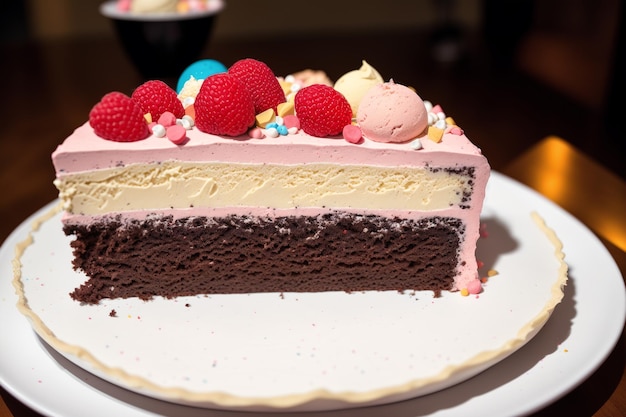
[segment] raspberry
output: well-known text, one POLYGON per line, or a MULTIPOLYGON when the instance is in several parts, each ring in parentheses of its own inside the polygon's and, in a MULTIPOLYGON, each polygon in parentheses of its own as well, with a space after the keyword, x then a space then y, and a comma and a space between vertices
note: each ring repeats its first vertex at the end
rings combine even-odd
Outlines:
POLYGON ((150 132, 142 111, 139 105, 129 97, 122 93, 118 92, 112 92, 105 95, 91 110, 89 114, 89 122, 94 130, 95 134, 105 139, 120 142, 129 142, 144 139, 149 136, 150 132))
POLYGON ((330 86, 319 84, 313 84, 298 91, 295 97, 294 105, 296 114, 300 121, 301 127, 307 134, 319 137, 323 137, 340 134, 345 126, 351 124, 352 112, 350 105, 345 97, 340 93, 330 86))
POLYGON ((249 92, 245 85, 236 78, 226 73, 219 73, 206 78, 203 82, 194 104, 196 116, 195 123, 198 129, 206 133, 218 135, 238 136, 247 132, 248 128, 254 124, 255 120, 254 104, 249 92))
POLYGON ((228 69, 228 73, 243 82, 249 90, 255 106, 255 114, 259 114, 270 108, 276 111, 277 105, 286 101, 284 93, 276 77, 273 72, 265 63, 252 59, 243 59, 236 62, 228 69))
POLYGON ((178 118, 182 118, 185 113, 183 106, 175 91, 162 81, 158 80, 152 80, 144 83, 135 89, 131 96, 140 106, 144 114, 150 113, 153 121, 158 120, 161 115, 166 112, 170 112, 178 118))

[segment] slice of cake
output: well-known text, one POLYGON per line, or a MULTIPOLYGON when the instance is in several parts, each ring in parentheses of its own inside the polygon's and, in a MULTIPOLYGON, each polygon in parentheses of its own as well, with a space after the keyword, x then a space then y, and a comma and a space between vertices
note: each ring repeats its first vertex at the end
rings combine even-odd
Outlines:
POLYGON ((62 143, 52 155, 60 198, 64 205, 63 229, 73 237, 74 266, 88 275, 88 280, 70 295, 79 302, 96 303, 103 298, 164 296, 169 297, 217 293, 418 290, 480 292, 475 255, 481 210, 490 168, 486 159, 439 106, 431 106, 410 89, 392 81, 384 82, 364 63, 361 71, 351 72, 360 97, 356 106, 344 79, 342 93, 327 84, 305 84, 294 78, 277 79, 264 63, 243 59, 224 72, 199 80, 191 78, 197 92, 180 97, 161 82, 147 82, 129 96, 112 92, 93 108, 89 120, 62 143), (372 84, 363 94, 363 82, 372 84))

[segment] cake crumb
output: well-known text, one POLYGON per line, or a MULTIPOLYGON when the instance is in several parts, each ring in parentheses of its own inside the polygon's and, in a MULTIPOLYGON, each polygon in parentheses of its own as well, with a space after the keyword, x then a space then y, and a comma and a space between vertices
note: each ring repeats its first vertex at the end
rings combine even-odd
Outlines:
POLYGON ((115 309, 113 309, 109 312, 109 316, 112 317, 117 317, 117 313, 115 309))

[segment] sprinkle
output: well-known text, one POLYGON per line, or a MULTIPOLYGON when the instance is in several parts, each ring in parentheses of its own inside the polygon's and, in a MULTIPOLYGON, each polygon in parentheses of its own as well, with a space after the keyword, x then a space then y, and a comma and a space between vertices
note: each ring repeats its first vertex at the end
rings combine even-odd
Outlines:
POLYGON ((190 124, 193 127, 195 124, 194 118, 187 114, 185 114, 182 118, 183 120, 187 120, 190 124))
POLYGON ((433 126, 429 126, 428 131, 428 135, 427 133, 428 138, 434 142, 439 143, 441 140, 443 136, 444 131, 441 129, 433 126))
POLYGON ((423 100, 423 102, 427 111, 427 112, 431 112, 433 108, 433 106, 431 102, 427 100, 423 100))
POLYGON ((355 125, 349 124, 344 127, 342 132, 345 140, 350 143, 356 144, 362 141, 362 132, 360 128, 355 125))
POLYGON ((272 108, 270 108, 260 113, 255 117, 256 123, 257 126, 262 127, 267 127, 267 125, 273 122, 274 122, 276 114, 272 108))
POLYGON ((266 128, 265 132, 268 137, 275 138, 279 136, 279 133, 276 127, 271 127, 267 129, 266 128))
POLYGON ((479 279, 475 279, 469 283, 467 289, 470 294, 479 294, 482 290, 482 283, 479 279))
POLYGON ((446 128, 447 133, 449 133, 455 135, 461 136, 464 132, 462 129, 457 126, 450 126, 447 130, 446 128))
POLYGON ((498 275, 498 272, 496 270, 492 269, 491 269, 487 271, 487 275, 488 277, 492 277, 498 275))
POLYGON ((294 127, 299 130, 300 128, 300 122, 297 116, 293 115, 287 115, 283 117, 283 123, 288 129, 294 127))
POLYGON ((282 117, 283 117, 287 115, 294 115, 295 112, 294 103, 293 101, 287 101, 277 105, 277 114, 282 117))
POLYGON ((186 119, 182 119, 182 118, 176 120, 176 124, 181 126, 186 130, 191 130, 191 123, 186 119))
POLYGON ((165 111, 159 118, 157 122, 158 124, 162 125, 167 128, 176 124, 176 117, 173 113, 165 111))
POLYGON ((423 148, 423 146, 420 139, 415 139, 415 140, 411 142, 410 147, 414 150, 419 150, 423 148))
POLYGON ((445 120, 440 118, 435 122, 434 127, 438 128, 439 129, 443 130, 446 128, 446 124, 445 120))
POLYGON ((182 126, 175 124, 167 128, 166 134, 169 140, 173 143, 179 145, 184 143, 187 139, 186 134, 186 129, 182 126))
POLYGON ((152 132, 155 137, 161 138, 165 137, 166 133, 166 131, 165 127, 159 124, 154 124, 152 127, 152 132))
POLYGON ((252 128, 254 129, 250 129, 248 133, 249 137, 256 139, 261 139, 265 137, 262 130, 259 128, 252 128))
POLYGON ((278 133, 282 136, 284 136, 288 135, 288 128, 284 125, 278 125, 276 129, 277 129, 278 133))
POLYGON ((460 292, 461 294, 461 295, 465 297, 469 295, 469 290, 467 288, 463 288, 463 290, 462 288, 460 292))

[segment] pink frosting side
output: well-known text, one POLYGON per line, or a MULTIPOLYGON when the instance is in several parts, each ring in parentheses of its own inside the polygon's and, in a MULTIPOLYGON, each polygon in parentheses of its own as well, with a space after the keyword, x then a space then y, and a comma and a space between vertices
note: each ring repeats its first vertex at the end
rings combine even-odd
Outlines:
POLYGON ((235 138, 224 138, 203 133, 194 128, 187 132, 188 141, 182 145, 176 145, 164 138, 151 137, 137 142, 117 142, 105 140, 96 136, 90 125, 86 123, 77 129, 53 152, 52 157, 58 178, 71 173, 116 167, 136 163, 151 163, 174 159, 193 162, 206 161, 269 164, 333 163, 342 164, 363 164, 379 166, 457 166, 461 154, 464 165, 488 167, 487 162, 480 150, 465 135, 445 134, 441 142, 437 144, 425 137, 421 138, 422 149, 414 150, 411 142, 401 143, 383 143, 367 140, 355 145, 341 138, 316 138, 301 132, 275 138, 252 139, 247 136, 235 138))

